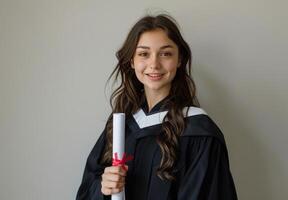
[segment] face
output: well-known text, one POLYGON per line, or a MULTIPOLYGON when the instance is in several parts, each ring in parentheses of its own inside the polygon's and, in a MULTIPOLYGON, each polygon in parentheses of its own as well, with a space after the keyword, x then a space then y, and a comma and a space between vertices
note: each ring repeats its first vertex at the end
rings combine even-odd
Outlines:
POLYGON ((144 86, 145 93, 149 92, 151 94, 162 94, 166 96, 168 95, 171 87, 171 83, 174 78, 176 74, 177 69, 180 65, 179 60, 179 54, 177 45, 173 41, 169 39, 166 33, 160 29, 151 31, 145 32, 140 36, 135 53, 131 62, 133 68, 138 79, 144 86))

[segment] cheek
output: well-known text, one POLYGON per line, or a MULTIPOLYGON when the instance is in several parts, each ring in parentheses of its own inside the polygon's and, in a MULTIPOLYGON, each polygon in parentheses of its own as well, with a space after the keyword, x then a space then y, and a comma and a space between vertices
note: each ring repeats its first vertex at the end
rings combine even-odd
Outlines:
POLYGON ((171 71, 172 72, 177 70, 178 66, 178 62, 172 61, 168 62, 165 64, 165 67, 167 71, 171 71))
POLYGON ((135 74, 138 80, 143 83, 143 77, 144 79, 143 75, 144 76, 143 74, 145 70, 146 67, 144 66, 146 66, 145 63, 141 62, 137 61, 139 62, 134 62, 134 66, 135 74))
POLYGON ((144 62, 139 62, 135 63, 135 64, 134 68, 135 66, 135 71, 139 73, 144 71, 146 67, 146 63, 144 62))

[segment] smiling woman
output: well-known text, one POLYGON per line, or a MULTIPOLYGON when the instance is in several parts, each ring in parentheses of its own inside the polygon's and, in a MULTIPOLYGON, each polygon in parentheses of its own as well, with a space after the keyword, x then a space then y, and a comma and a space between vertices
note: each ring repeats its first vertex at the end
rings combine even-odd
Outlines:
POLYGON ((182 37, 174 19, 166 15, 146 16, 140 19, 132 28, 123 45, 117 53, 118 63, 109 79, 114 75, 116 80, 120 77, 121 84, 113 93, 111 97, 112 110, 104 130, 88 157, 81 185, 77 194, 77 200, 92 199, 103 200, 110 199, 112 194, 118 193, 123 190, 125 185, 126 200, 200 200, 235 200, 237 197, 232 176, 230 172, 228 154, 223 134, 213 121, 199 105, 196 96, 196 88, 191 75, 191 52, 189 46, 182 37), (126 114, 125 139, 125 152, 135 158, 124 166, 111 166, 112 158, 112 113, 122 112, 126 114))
POLYGON ((135 69, 135 73, 138 79, 144 86, 146 97, 148 104, 149 110, 160 100, 167 96, 168 96, 171 86, 172 81, 176 74, 177 68, 180 66, 179 59, 178 47, 173 41, 168 38, 166 33, 161 29, 157 29, 147 32, 143 33, 140 37, 131 65, 135 69))

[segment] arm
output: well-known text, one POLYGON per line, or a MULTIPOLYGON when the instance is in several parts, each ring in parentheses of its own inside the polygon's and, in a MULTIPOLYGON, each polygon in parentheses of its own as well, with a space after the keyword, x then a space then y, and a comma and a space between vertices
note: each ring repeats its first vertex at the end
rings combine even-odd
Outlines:
POLYGON ((187 151, 187 155, 192 155, 191 161, 188 165, 182 180, 181 180, 179 189, 178 194, 178 200, 237 200, 237 196, 232 176, 229 167, 228 155, 226 145, 221 142, 216 138, 212 137, 200 137, 195 139, 187 150, 195 153, 190 154, 187 151))
POLYGON ((105 200, 104 196, 101 192, 101 175, 103 174, 105 166, 101 165, 100 162, 101 156, 104 149, 105 143, 105 131, 103 131, 101 135, 90 153, 87 159, 86 165, 85 167, 81 185, 80 186, 77 193, 76 200, 105 200))

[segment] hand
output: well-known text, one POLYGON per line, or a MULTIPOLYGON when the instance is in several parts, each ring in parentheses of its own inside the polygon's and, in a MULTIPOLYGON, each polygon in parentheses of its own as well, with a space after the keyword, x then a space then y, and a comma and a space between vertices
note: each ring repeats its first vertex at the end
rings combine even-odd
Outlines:
POLYGON ((125 178, 128 168, 128 167, 126 164, 125 167, 127 170, 124 170, 122 166, 116 166, 106 167, 103 174, 102 175, 101 188, 101 192, 105 195, 109 195, 121 192, 123 190, 125 183, 125 178))

